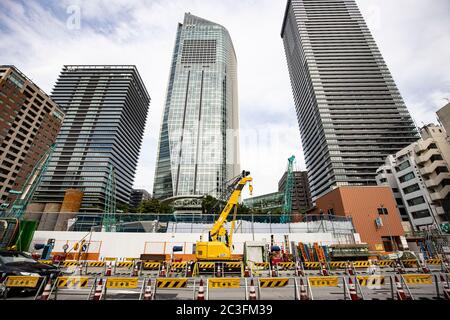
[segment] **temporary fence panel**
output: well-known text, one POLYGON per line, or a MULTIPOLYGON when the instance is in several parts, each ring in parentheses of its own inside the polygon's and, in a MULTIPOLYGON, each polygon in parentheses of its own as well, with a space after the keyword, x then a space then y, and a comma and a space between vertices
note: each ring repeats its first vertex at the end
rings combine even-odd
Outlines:
POLYGON ((408 286, 411 293, 414 298, 419 299, 436 299, 439 295, 439 283, 435 283, 435 277, 431 274, 405 274, 401 276, 403 280, 408 286))
POLYGON ((259 300, 295 300, 295 286, 294 282, 292 278, 282 277, 261 278, 263 277, 257 279, 258 294, 259 300), (270 294, 263 294, 266 289, 270 289, 270 294))
POLYGON ((341 282, 339 276, 308 276, 307 279, 307 283, 310 288, 314 296, 314 300, 336 300, 339 296, 342 300, 344 297, 344 292, 345 288, 343 284, 343 279, 341 282))
POLYGON ((127 295, 128 297, 132 297, 133 300, 137 300, 142 290, 142 286, 145 286, 145 281, 142 280, 141 286, 139 284, 140 280, 136 277, 112 277, 106 279, 105 289, 103 299, 106 300, 109 291, 110 296, 112 293, 121 295, 120 300, 126 300, 122 295, 127 295))
POLYGON ((178 299, 187 300, 192 299, 193 290, 196 288, 192 286, 188 286, 189 278, 156 278, 153 291, 154 293, 155 300, 163 299, 161 300, 168 300, 166 299, 175 300, 173 299, 180 300, 178 299))
POLYGON ((88 297, 90 289, 94 282, 94 278, 90 278, 85 276, 63 276, 57 278, 53 285, 50 293, 49 298, 50 299, 58 300, 58 295, 64 294, 67 300, 67 296, 78 297, 82 297, 83 300, 88 297), (53 299, 52 297, 53 293, 54 295, 53 299))
POLYGON ((136 262, 128 261, 120 261, 115 263, 114 268, 113 274, 116 275, 131 275, 131 273, 134 267, 135 263, 136 262))

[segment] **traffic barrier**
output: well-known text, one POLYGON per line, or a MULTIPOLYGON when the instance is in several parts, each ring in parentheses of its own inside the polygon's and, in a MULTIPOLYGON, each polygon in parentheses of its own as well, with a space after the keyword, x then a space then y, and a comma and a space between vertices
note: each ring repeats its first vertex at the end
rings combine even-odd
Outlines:
POLYGON ((7 276, 5 283, 6 288, 18 287, 25 288, 35 288, 37 285, 41 277, 37 276, 7 276))
POLYGON ((106 289, 134 289, 138 287, 138 280, 140 280, 136 277, 130 278, 132 277, 113 277, 115 278, 110 278, 106 279, 106 289))
POLYGON ((289 293, 289 295, 292 294, 292 299, 296 301, 298 294, 298 290, 295 277, 261 277, 256 279, 257 283, 257 289, 258 291, 257 296, 259 300, 269 299, 268 298, 264 298, 263 293, 265 291, 269 291, 272 293, 279 291, 280 292, 286 292, 286 290, 294 290, 289 293), (290 281, 293 280, 293 283, 290 281))
POLYGON ((450 300, 450 289, 448 284, 448 280, 446 280, 443 274, 440 274, 440 282, 443 290, 444 298, 444 299, 449 300, 450 300))
POLYGON ((144 262, 143 265, 143 270, 157 270, 159 271, 161 264, 161 262, 144 262))
POLYGON ((350 276, 351 276, 355 275, 355 271, 353 263, 347 262, 346 273, 350 276))
POLYGON ((295 268, 295 262, 280 262, 276 265, 284 270, 293 269, 295 268))
POLYGON ((103 286, 103 280, 101 277, 97 283, 94 283, 95 288, 95 292, 93 298, 92 296, 92 300, 102 300, 104 287, 103 286))
POLYGON ((353 262, 353 264, 354 268, 366 268, 370 266, 370 265, 369 261, 357 261, 353 262))
POLYGON ((145 292, 143 296, 143 300, 153 300, 153 297, 151 285, 151 278, 149 278, 146 286, 145 287, 145 292))
MULTIPOLYGON (((210 293, 219 290, 226 289, 224 290, 240 289, 241 287, 241 278, 235 277, 219 277, 215 278, 209 278, 205 281, 207 281, 206 288, 206 300, 211 300, 211 298, 210 293)), ((244 295, 243 293, 243 299, 247 299, 247 287, 244 295)), ((236 297, 236 294, 232 293, 234 294, 232 295, 236 297)))
POLYGON ((167 289, 186 288, 187 286, 187 278, 157 278, 156 281, 156 288, 161 289, 167 289))
POLYGON ((123 261, 121 262, 117 262, 116 265, 117 268, 130 268, 128 269, 132 268, 134 263, 129 261, 123 261))
POLYGON ((70 261, 66 260, 61 263, 61 266, 65 268, 70 267, 78 266, 78 261, 72 260, 70 261))
POLYGON ((304 284, 303 279, 304 278, 300 278, 300 294, 298 295, 297 296, 299 300, 310 300, 310 298, 304 284))
POLYGON ((248 300, 257 300, 256 292, 254 284, 254 282, 253 278, 251 278, 249 292, 248 300))
POLYGON ((80 289, 87 288, 89 283, 90 278, 88 277, 70 276, 60 276, 62 277, 58 277, 54 283, 50 292, 49 296, 50 298, 54 292, 55 295, 53 300, 57 300, 58 293, 63 292, 67 290, 80 289))
POLYGON ((329 267, 332 269, 345 269, 347 266, 347 262, 343 261, 331 261, 333 262, 329 262, 329 267))
MULTIPOLYGON (((401 280, 399 280, 397 275, 394 276, 394 277, 396 289, 396 296, 397 300, 413 300, 412 296, 405 293, 401 280)), ((407 287, 406 283, 405 286, 406 287, 407 287)))
POLYGON ((52 265, 53 263, 53 261, 51 260, 38 260, 38 262, 43 264, 52 265))
POLYGON ((48 300, 49 298, 52 286, 52 282, 51 277, 47 282, 41 295, 39 298, 39 300, 48 300))
POLYGON ((392 267, 394 265, 395 261, 391 260, 382 260, 378 262, 378 266, 382 268, 387 267, 392 267))
POLYGON ((426 263, 429 265, 440 265, 442 260, 440 259, 429 259, 425 261, 427 262, 426 263))
POLYGON ((289 278, 259 278, 258 281, 259 281, 259 285, 258 287, 262 288, 266 288, 270 287, 271 288, 279 287, 283 287, 287 285, 289 281, 289 278))
POLYGON ((413 259, 410 259, 406 260, 402 260, 403 266, 406 268, 412 268, 417 267, 417 260, 413 259))
POLYGON ((246 263, 248 263, 250 270, 251 275, 254 276, 260 276, 265 275, 270 276, 271 271, 270 270, 270 263, 268 262, 253 262, 249 261, 246 263))
POLYGON ((85 265, 86 270, 85 268, 86 275, 96 275, 101 276, 105 274, 106 274, 106 267, 107 263, 104 261, 88 261, 85 265))
POLYGON ((408 285, 413 284, 426 284, 430 285, 433 284, 432 277, 432 275, 430 274, 406 274, 401 276, 408 285))
POLYGON ((326 264, 322 262, 321 263, 321 274, 324 276, 329 276, 329 272, 326 267, 326 264))
POLYGON ((322 276, 318 277, 309 277, 307 278, 308 282, 309 287, 337 287, 339 282, 339 278, 336 276, 322 276))
POLYGON ((385 284, 385 277, 380 275, 372 275, 368 276, 358 276, 356 277, 358 282, 360 286, 375 287, 379 287, 385 284))
POLYGON ((298 277, 305 276, 305 274, 301 264, 301 262, 297 261, 296 266, 296 274, 294 274, 298 277))
POLYGON ((304 268, 307 270, 316 270, 321 268, 320 262, 304 262, 304 268))
POLYGON ((88 261, 87 266, 90 267, 104 267, 106 263, 103 261, 88 261))
MULTIPOLYGON (((204 289, 203 278, 200 279, 200 280, 198 292, 197 299, 198 300, 202 301, 205 300, 204 289)), ((194 291, 195 293, 195 288, 194 291)))
POLYGON ((134 264, 134 262, 128 261, 122 261, 120 262, 116 262, 114 266, 114 269, 113 274, 116 275, 131 275, 133 270, 134 264))
POLYGON ((165 277, 167 276, 166 269, 165 270, 166 266, 166 262, 164 261, 161 266, 161 268, 159 274, 160 277, 165 277))
POLYGON ((112 276, 112 265, 111 267, 112 262, 108 262, 108 264, 105 271, 105 276, 112 276))
POLYGON ((244 272, 244 277, 246 277, 246 278, 251 276, 251 273, 249 268, 246 264, 244 272))
MULTIPOLYGON (((357 291, 356 286, 353 282, 352 278, 350 276, 348 279, 348 283, 347 283, 344 278, 344 284, 348 290, 348 294, 351 300, 353 301, 362 300, 360 296, 358 295, 357 291)), ((357 280, 356 283, 358 283, 357 280)))

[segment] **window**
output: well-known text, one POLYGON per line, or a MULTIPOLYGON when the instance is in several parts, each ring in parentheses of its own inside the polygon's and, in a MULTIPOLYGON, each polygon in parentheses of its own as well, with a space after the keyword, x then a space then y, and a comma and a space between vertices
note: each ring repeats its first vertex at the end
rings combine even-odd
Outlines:
POLYGON ((425 201, 423 197, 424 196, 420 196, 420 197, 415 198, 407 201, 408 205, 410 206, 414 206, 425 203, 425 201))
POLYGON ((395 167, 396 172, 399 172, 411 166, 409 160, 408 160, 395 167))
POLYGON ((411 172, 405 175, 400 177, 399 180, 402 184, 403 183, 407 181, 411 180, 415 178, 415 176, 413 172, 411 172))
POLYGON ((425 218, 430 216, 430 214, 428 209, 423 210, 417 211, 411 213, 411 214, 415 220, 416 219, 425 218))
POLYGON ((420 190, 420 188, 418 184, 414 184, 408 187, 404 188, 403 187, 403 191, 406 195, 407 194, 420 190))
POLYGON ((396 201, 397 205, 403 205, 403 203, 402 198, 396 198, 396 201))
POLYGON ((387 208, 382 207, 377 209, 378 210, 378 214, 381 215, 387 215, 388 213, 388 212, 387 208))

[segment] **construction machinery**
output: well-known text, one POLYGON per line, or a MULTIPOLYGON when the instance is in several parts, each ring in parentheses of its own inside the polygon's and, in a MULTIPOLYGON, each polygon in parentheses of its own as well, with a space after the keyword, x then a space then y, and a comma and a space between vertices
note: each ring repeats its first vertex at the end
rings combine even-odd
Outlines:
MULTIPOLYGON (((56 144, 52 144, 50 148, 46 151, 28 176, 26 181, 20 191, 10 190, 10 193, 18 196, 13 203, 9 210, 5 210, 3 214, 0 217, 0 245, 0 249, 6 249, 27 250, 30 244, 37 225, 37 221, 28 221, 22 219, 28 205, 31 201, 35 192, 38 187, 47 168, 53 153, 56 147, 56 144)), ((2 208, 5 209, 10 206, 7 204, 2 204, 2 208)))
POLYGON ((292 211, 292 193, 294 185, 294 166, 295 156, 291 156, 288 160, 287 175, 286 180, 286 184, 284 192, 284 202, 282 214, 280 221, 281 223, 285 223, 290 222, 290 219, 292 211))
POLYGON ((232 260, 232 248, 233 250, 232 240, 235 224, 238 201, 242 191, 246 184, 249 183, 250 196, 252 194, 253 188, 251 183, 253 179, 249 176, 250 172, 244 170, 240 176, 236 177, 232 183, 233 191, 219 217, 215 222, 208 234, 208 241, 204 241, 202 239, 196 243, 196 259, 199 261, 221 261, 232 260), (227 221, 227 217, 234 208, 234 214, 229 232, 226 230, 224 225, 227 221))

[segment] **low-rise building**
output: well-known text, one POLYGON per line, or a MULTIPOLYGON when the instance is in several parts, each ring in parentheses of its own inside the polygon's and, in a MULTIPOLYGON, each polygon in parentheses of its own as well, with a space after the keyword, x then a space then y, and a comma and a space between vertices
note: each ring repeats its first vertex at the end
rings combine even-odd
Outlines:
POLYGON ((243 204, 256 212, 280 214, 282 212, 284 200, 284 192, 277 192, 258 196, 256 196, 243 200, 243 204))

